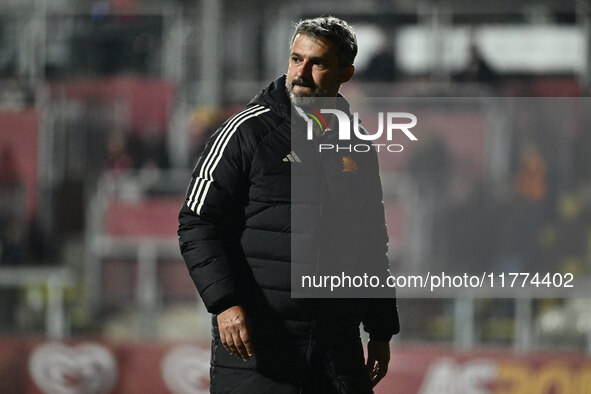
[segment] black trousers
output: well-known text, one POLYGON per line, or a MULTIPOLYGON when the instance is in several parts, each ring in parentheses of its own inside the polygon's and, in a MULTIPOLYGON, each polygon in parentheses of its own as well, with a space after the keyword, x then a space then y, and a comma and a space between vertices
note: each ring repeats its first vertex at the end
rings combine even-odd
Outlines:
POLYGON ((245 362, 227 353, 214 330, 210 376, 210 392, 217 394, 256 394, 260 393, 279 394, 373 394, 368 373, 365 367, 365 362, 361 340, 357 338, 340 343, 327 346, 320 342, 310 341, 305 345, 298 346, 282 344, 255 344, 255 355, 245 362))

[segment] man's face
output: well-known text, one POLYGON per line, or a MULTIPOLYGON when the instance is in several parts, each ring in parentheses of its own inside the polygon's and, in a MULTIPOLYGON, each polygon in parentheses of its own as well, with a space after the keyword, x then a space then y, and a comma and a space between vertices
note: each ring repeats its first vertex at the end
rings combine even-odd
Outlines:
POLYGON ((311 97, 336 97, 341 84, 349 80, 353 73, 353 66, 340 67, 336 49, 330 41, 320 38, 313 37, 303 34, 298 34, 293 42, 287 74, 286 86, 290 99, 294 105, 305 106, 311 97))

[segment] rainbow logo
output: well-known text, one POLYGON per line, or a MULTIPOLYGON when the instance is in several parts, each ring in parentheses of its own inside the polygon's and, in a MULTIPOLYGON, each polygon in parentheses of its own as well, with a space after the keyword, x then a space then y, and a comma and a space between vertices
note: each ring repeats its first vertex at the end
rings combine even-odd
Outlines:
POLYGON ((307 108, 303 110, 308 116, 315 120, 315 121, 318 125, 322 131, 327 131, 328 129, 327 123, 323 117, 320 113, 312 109, 307 108), (324 124, 324 129, 323 127, 324 124))

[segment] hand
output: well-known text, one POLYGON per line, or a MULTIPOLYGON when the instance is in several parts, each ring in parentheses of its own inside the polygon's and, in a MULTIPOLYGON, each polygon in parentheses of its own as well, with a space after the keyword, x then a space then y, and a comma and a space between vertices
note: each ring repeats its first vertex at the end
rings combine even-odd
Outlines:
POLYGON ((224 347, 229 353, 246 361, 254 354, 250 338, 250 326, 245 312, 241 306, 236 305, 229 308, 217 315, 217 319, 221 341, 224 347))
POLYGON ((382 341, 370 340, 368 343, 368 354, 366 367, 367 367, 371 382, 373 387, 386 375, 390 358, 390 346, 389 341, 382 341))

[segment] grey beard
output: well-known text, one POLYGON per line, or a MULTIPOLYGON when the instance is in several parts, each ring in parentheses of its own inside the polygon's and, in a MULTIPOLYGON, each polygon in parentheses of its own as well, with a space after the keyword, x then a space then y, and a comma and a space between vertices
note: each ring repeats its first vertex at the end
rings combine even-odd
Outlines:
POLYGON ((293 91, 293 87, 289 85, 286 80, 286 88, 289 98, 291 102, 294 106, 303 107, 314 107, 314 103, 317 103, 319 97, 323 97, 323 92, 317 89, 314 90, 312 96, 296 96, 293 91))
POLYGON ((314 107, 314 103, 318 101, 318 98, 315 96, 310 97, 308 96, 297 96, 291 91, 289 92, 289 97, 291 102, 294 106, 303 107, 314 107))

